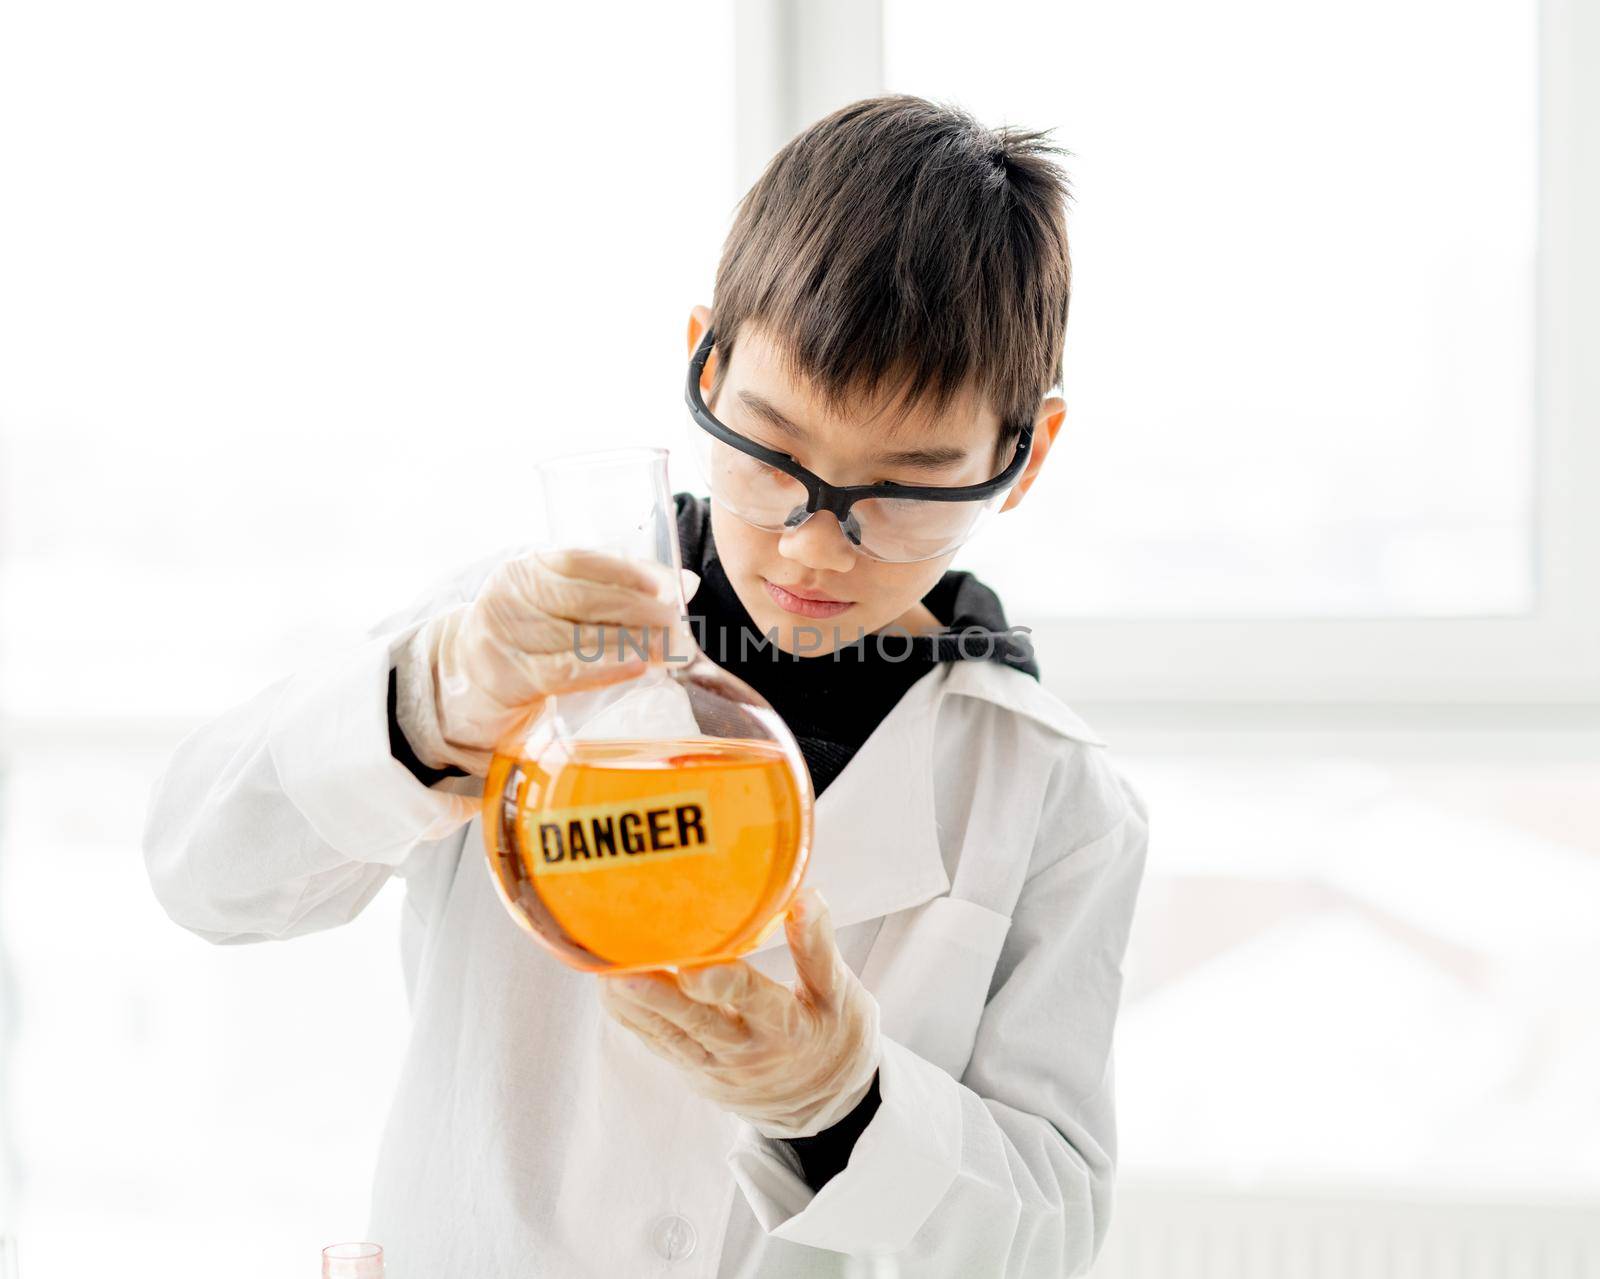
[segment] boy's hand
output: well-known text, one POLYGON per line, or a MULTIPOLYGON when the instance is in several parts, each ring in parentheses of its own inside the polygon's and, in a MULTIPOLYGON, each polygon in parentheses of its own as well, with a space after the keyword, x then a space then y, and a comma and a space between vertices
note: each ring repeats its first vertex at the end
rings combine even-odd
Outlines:
MULTIPOLYGON (((476 599, 434 619, 430 642, 440 733, 469 771, 486 776, 490 752, 549 695, 609 684, 640 673, 647 660, 634 656, 643 647, 651 660, 661 660, 670 628, 682 627, 676 595, 659 564, 587 550, 543 550, 501 564, 484 584, 476 599)), ((685 594, 691 594, 698 575, 684 570, 685 594)), ((671 651, 688 652, 681 638, 671 651)))
POLYGON ((816 889, 806 889, 790 908, 785 929, 799 979, 791 991, 742 961, 684 970, 675 977, 667 972, 601 978, 601 1001, 607 1012, 655 1052, 683 1069, 691 1090, 747 1120, 766 1137, 812 1136, 842 1119, 867 1094, 879 1063, 878 1006, 839 955, 825 903, 816 889))

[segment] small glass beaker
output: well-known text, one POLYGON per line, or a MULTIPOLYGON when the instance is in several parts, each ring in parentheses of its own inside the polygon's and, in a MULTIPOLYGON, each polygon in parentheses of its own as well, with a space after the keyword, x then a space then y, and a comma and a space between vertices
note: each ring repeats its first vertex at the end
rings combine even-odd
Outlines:
POLYGON ((383 1249, 379 1244, 368 1242, 350 1242, 330 1245, 322 1250, 322 1279, 384 1279, 385 1271, 383 1249))
MULTIPOLYGON (((814 796, 807 767, 793 734, 763 697, 710 660, 694 640, 682 591, 675 507, 668 483, 666 449, 638 448, 571 455, 539 464, 551 547, 598 550, 650 563, 679 618, 662 655, 634 678, 550 697, 496 749, 486 781, 482 825, 489 864, 506 907, 554 956, 582 971, 624 972, 710 962, 746 954, 771 935, 800 884, 811 846, 814 796)), ((602 627, 605 642, 643 648, 642 635, 602 627)))

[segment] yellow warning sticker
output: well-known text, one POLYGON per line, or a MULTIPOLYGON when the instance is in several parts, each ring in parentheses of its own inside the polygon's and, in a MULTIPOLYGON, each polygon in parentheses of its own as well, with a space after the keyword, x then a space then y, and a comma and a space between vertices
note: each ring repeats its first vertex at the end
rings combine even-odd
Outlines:
POLYGON ((620 802, 527 813, 522 816, 524 839, 533 874, 539 875, 588 872, 715 851, 708 825, 708 793, 702 789, 639 798, 620 802))

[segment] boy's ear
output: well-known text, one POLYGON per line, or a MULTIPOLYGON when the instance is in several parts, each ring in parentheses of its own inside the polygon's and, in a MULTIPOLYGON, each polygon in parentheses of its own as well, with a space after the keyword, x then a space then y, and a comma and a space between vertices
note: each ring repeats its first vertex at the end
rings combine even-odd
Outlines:
MULTIPOLYGON (((688 353, 692 357, 706 331, 710 327, 712 320, 712 313, 709 308, 703 305, 696 305, 691 308, 688 327, 688 353)), ((702 396, 710 395, 718 354, 713 350, 703 369, 700 381, 702 396)))
POLYGON ((1051 396, 1042 401, 1033 426, 1033 441, 1029 459, 1016 485, 1001 507, 1001 511, 1009 510, 1019 504, 1041 469, 1064 421, 1066 409, 1064 400, 1058 396, 1051 396))

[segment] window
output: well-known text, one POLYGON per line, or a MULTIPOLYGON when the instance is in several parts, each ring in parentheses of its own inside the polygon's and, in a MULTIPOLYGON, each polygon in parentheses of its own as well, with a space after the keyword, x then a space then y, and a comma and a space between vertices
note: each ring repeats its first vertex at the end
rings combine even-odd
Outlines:
POLYGON ((540 533, 528 461, 596 439, 651 443, 679 424, 688 308, 710 297, 717 254, 736 201, 731 2, 698 8, 691 24, 666 9, 534 8, 496 3, 450 17, 370 3, 294 3, 249 11, 165 0, 135 9, 101 2, 12 6, 0 43, 0 334, 4 547, 0 585, 9 616, 39 623, 8 627, 0 700, 16 716, 209 715, 396 609, 449 569, 540 533))
POLYGON ((986 122, 1049 126, 1072 153, 1075 289, 1067 345, 1065 454, 1042 475, 1031 520, 1010 522, 981 549, 986 568, 1020 562, 1010 592, 1021 610, 1089 617, 1370 617, 1523 615, 1533 603, 1534 352, 1537 207, 1537 8, 1526 0, 1501 0, 1464 9, 1435 0, 1306 7, 1242 0, 1196 6, 1169 0, 1127 5, 1003 2, 972 24, 955 1, 889 0, 885 5, 885 86, 963 103, 986 122))
POLYGON ((1396 6, 1092 6, 1000 0, 977 23, 951 3, 884 2, 797 6, 791 33, 747 23, 783 74, 765 74, 740 98, 764 133, 740 154, 769 150, 837 104, 888 88, 955 100, 985 119, 1051 128, 1073 153, 1076 292, 1067 348, 1069 417, 1060 451, 1027 504, 987 530, 957 561, 998 586, 1016 624, 1031 626, 1047 680, 1076 703, 1321 704, 1595 703, 1600 693, 1600 511, 1590 498, 1600 439, 1582 429, 1600 410, 1581 352, 1600 337, 1600 281, 1579 228, 1595 220, 1597 93, 1586 74, 1598 37, 1574 6, 1502 0, 1461 9, 1423 1, 1396 6))

